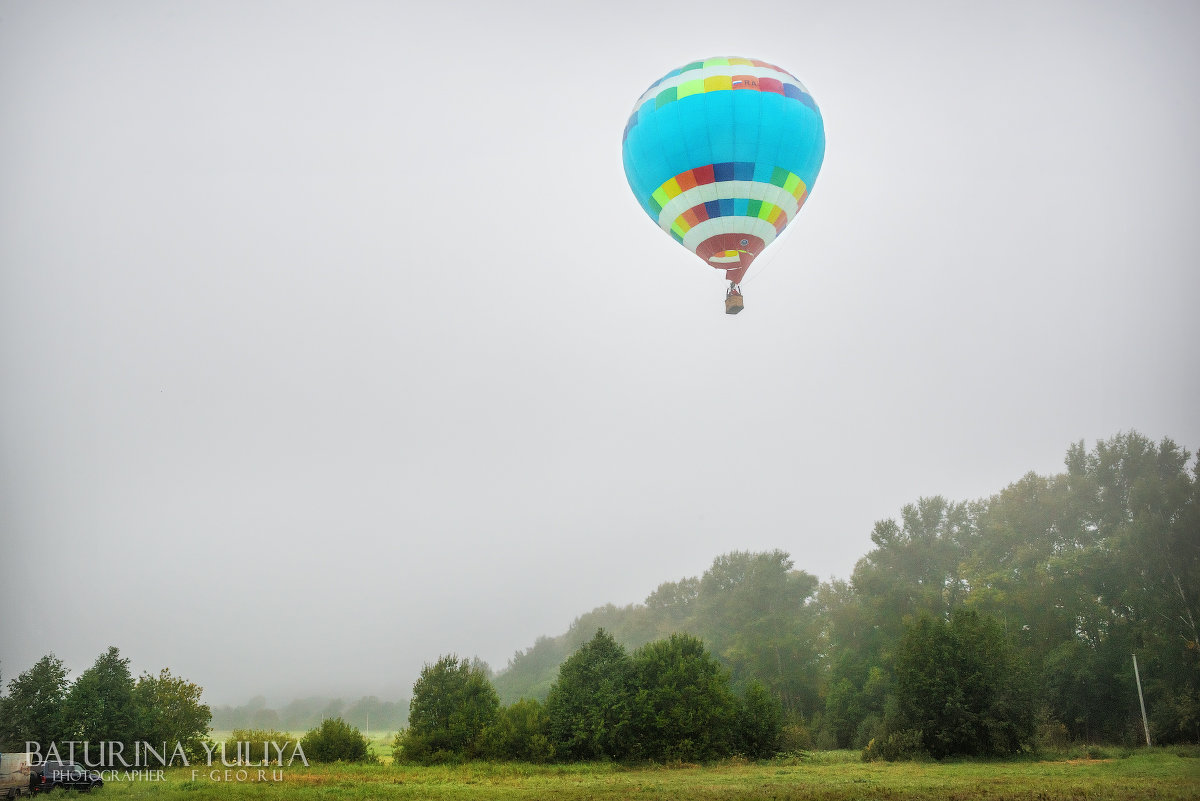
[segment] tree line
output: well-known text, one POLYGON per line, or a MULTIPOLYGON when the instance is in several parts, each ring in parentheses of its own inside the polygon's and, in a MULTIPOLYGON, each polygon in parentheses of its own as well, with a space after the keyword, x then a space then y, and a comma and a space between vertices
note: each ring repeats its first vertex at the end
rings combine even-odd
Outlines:
POLYGON ((290 733, 264 728, 235 730, 226 742, 213 742, 209 737, 212 712, 201 700, 203 688, 164 669, 157 674, 144 673, 135 681, 117 647, 110 647, 71 683, 63 662, 51 653, 9 682, 6 694, 0 696, 0 751, 25 751, 28 743, 37 743, 36 752, 44 758, 54 754, 69 759, 68 743, 75 742, 74 759, 116 767, 118 758, 132 765, 140 756, 135 744, 149 743, 156 756, 140 753, 143 768, 147 759, 161 759, 179 765, 177 748, 191 764, 216 759, 255 761, 264 758, 288 760, 300 752, 308 762, 372 761, 368 742, 358 728, 331 714, 313 725, 298 740, 290 733))
POLYGON ((733 690, 729 673, 695 636, 677 633, 629 652, 602 628, 562 664, 544 702, 525 698, 503 707, 484 664, 450 655, 424 668, 413 689, 409 727, 396 736, 393 754, 395 761, 424 764, 480 759, 516 760, 529 762, 603 760, 703 761, 739 753, 754 758, 770 756, 779 749, 783 713, 778 701, 757 682, 751 682, 740 695, 733 690))
POLYGON ((297 698, 278 708, 268 707, 266 698, 260 695, 239 706, 222 705, 212 708, 212 728, 227 731, 243 729, 302 731, 310 729, 328 719, 342 719, 353 724, 364 731, 394 731, 406 725, 408 710, 407 700, 386 701, 374 696, 365 696, 348 703, 342 699, 316 696, 297 698))
POLYGON ((1200 464, 1168 438, 1156 443, 1132 431, 1098 443, 1090 452, 1080 442, 1067 451, 1064 471, 1048 477, 1030 473, 989 498, 960 503, 933 496, 905 506, 899 518, 877 522, 870 537, 874 546, 858 563, 849 579, 824 582, 797 568, 787 552, 731 553, 717 558, 703 576, 662 584, 641 604, 601 607, 578 618, 563 636, 541 638, 529 649, 517 652, 494 682, 501 701, 528 698, 548 702, 561 665, 602 627, 625 647, 634 649, 681 631, 701 639, 729 673, 735 691, 758 681, 777 700, 796 741, 824 747, 916 748, 935 755, 1008 753, 1037 743, 1136 743, 1144 739, 1131 657, 1137 654, 1152 738, 1157 743, 1200 741, 1200 464))
MULTIPOLYGON (((203 755, 211 716, 210 708, 200 700, 203 688, 164 669, 157 674, 144 673, 135 681, 129 669, 129 659, 121 657, 117 647, 110 647, 71 683, 63 662, 52 654, 43 657, 29 669, 10 681, 7 694, 0 696, 0 749, 8 751, 25 751, 27 741, 38 743, 44 756, 54 742, 59 750, 69 741, 86 742, 98 753, 102 743, 122 743, 124 758, 132 762, 135 743, 147 742, 157 749, 168 743, 167 756, 179 745, 188 759, 198 759, 203 755)), ((76 758, 85 758, 80 748, 76 758)))
MULTIPOLYGON (((1143 735, 1132 657, 1137 654, 1151 736, 1156 743, 1200 742, 1200 462, 1167 438, 1156 444, 1135 432, 1067 450, 1064 472, 1049 477, 1031 473, 988 498, 963 503, 924 497, 873 527, 871 548, 847 580, 819 581, 781 551, 720 555, 702 576, 662 584, 641 604, 602 607, 578 618, 563 636, 541 638, 494 677, 484 664, 450 655, 425 668, 413 689, 407 727, 395 740, 395 758, 418 763, 483 758, 530 760, 617 759, 701 760, 735 753, 756 757, 782 750, 855 747, 874 759, 914 753, 996 755, 1073 742, 1138 743, 1143 735)), ((199 687, 164 670, 135 679, 114 647, 73 682, 53 654, 10 682, 0 702, 0 746, 20 749, 25 741, 181 742, 192 757, 200 755, 212 716, 199 687)), ((340 702, 302 709, 313 737, 350 745, 329 751, 357 760, 359 731, 337 720, 348 712, 340 702)), ((398 724, 399 705, 375 707, 388 723, 398 724)), ((272 710, 255 722, 265 731, 284 719, 272 710)))

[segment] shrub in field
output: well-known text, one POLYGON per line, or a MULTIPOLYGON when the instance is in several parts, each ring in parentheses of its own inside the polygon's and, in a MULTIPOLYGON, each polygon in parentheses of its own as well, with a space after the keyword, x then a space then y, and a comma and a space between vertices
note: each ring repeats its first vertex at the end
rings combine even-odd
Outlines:
POLYGON ((497 718, 499 699, 483 665, 448 654, 433 665, 426 664, 414 685, 409 714, 409 728, 396 736, 394 756, 397 761, 427 764, 475 758, 484 755, 483 731, 497 718))
MULTIPOLYGON (((393 741, 393 760, 397 763, 424 765, 449 764, 459 764, 469 759, 464 751, 447 748, 445 739, 435 734, 426 734, 414 731, 410 728, 398 731, 393 741)), ((482 752, 482 742, 478 751, 482 752)), ((482 755, 478 753, 472 756, 482 755)))
MULTIPOLYGON (((569 760, 628 759, 695 762, 728 756, 736 752, 751 758, 765 758, 777 753, 781 745, 782 708, 778 698, 759 683, 752 682, 740 700, 731 689, 729 672, 708 652, 702 641, 692 635, 678 634, 642 646, 631 656, 602 628, 595 636, 564 662, 545 704, 549 737, 555 756, 569 760)), ((535 732, 528 738, 529 748, 542 745, 535 732)), ((520 712, 529 716, 533 706, 520 712)), ((525 724, 528 731, 534 731, 532 724, 525 724)))
POLYGON ((923 744, 923 733, 915 728, 893 732, 879 739, 872 739, 864 749, 862 753, 862 761, 894 761, 918 758, 926 755, 923 744))
POLYGON ((633 756, 655 760, 703 761, 730 755, 734 748, 739 701, 731 690, 728 671, 719 664, 698 638, 684 634, 672 634, 669 639, 652 642, 635 651, 632 658, 635 693, 632 704, 633 756))
POLYGON ((633 664, 623 647, 604 629, 599 629, 592 640, 582 646, 560 666, 558 677, 550 689, 546 703, 551 740, 560 756, 574 760, 619 759, 628 755, 630 747, 633 664))
POLYGON ((799 738, 791 738, 785 743, 783 738, 782 709, 781 702, 756 680, 752 680, 739 701, 735 735, 737 751, 746 757, 760 759, 772 756, 782 750, 795 751, 811 749, 811 737, 804 743, 798 742, 799 738))
POLYGON ((302 748, 308 760, 318 762, 362 762, 368 760, 368 742, 359 730, 339 718, 327 718, 318 726, 308 731, 300 741, 302 748))
POLYGON ((543 705, 536 700, 522 699, 509 706, 502 707, 493 722, 484 731, 485 751, 489 758, 537 763, 547 762, 554 758, 555 750, 549 738, 549 718, 543 705))
POLYGON ((888 729, 894 733, 914 728, 922 732, 925 747, 936 759, 951 755, 989 756, 1013 754, 1032 744, 1036 729, 1031 689, 1024 666, 1005 636, 1002 626, 994 619, 969 610, 959 610, 948 621, 925 617, 906 627, 895 656, 895 702, 898 714, 888 729))

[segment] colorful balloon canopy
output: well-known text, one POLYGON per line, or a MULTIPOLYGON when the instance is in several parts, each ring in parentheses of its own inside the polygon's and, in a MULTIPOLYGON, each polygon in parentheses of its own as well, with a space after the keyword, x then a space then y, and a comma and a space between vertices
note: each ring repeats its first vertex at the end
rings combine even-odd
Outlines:
POLYGON ((639 99, 624 131, 623 160, 628 183, 645 210, 666 232, 713 267, 726 271, 727 278, 739 283, 752 262, 795 217, 810 192, 822 164, 825 142, 822 116, 807 89, 794 76, 776 66, 758 60, 731 57, 692 62, 657 80, 639 99))

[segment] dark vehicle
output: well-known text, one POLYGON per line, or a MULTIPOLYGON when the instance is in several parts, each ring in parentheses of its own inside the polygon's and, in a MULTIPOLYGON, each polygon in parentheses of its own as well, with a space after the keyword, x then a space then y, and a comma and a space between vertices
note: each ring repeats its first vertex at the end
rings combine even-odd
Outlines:
POLYGON ((78 763, 47 761, 33 769, 31 779, 32 788, 38 792, 48 792, 56 788, 72 789, 86 791, 103 786, 103 780, 100 773, 86 768, 78 763))

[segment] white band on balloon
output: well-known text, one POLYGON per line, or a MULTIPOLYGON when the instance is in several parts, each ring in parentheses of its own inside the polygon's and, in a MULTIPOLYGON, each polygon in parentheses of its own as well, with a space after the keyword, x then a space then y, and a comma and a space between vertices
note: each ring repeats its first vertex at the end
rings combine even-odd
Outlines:
POLYGON ((689 230, 684 236, 682 244, 694 253, 697 247, 710 237, 722 234, 739 234, 756 236, 762 239, 765 246, 770 244, 776 237, 777 233, 773 224, 761 218, 740 216, 714 218, 700 223, 689 230))
POLYGON ((678 217, 690 209, 703 203, 724 199, 735 199, 742 198, 767 202, 779 207, 786 213, 789 221, 794 218, 799 209, 799 203, 794 196, 782 188, 770 183, 751 181, 724 181, 696 186, 681 193, 667 203, 660 212, 658 223, 665 230, 669 231, 678 217))

